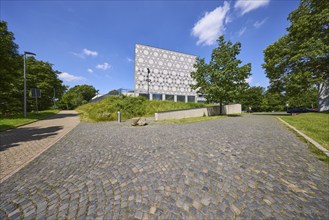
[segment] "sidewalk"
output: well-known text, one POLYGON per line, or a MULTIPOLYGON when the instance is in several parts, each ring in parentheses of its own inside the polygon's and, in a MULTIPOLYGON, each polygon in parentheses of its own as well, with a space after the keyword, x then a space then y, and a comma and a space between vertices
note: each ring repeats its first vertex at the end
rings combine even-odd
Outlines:
POLYGON ((0 132, 0 183, 18 171, 54 144, 75 127, 79 124, 79 117, 76 111, 62 111, 57 114, 46 119, 10 130, 2 132, 0 132))

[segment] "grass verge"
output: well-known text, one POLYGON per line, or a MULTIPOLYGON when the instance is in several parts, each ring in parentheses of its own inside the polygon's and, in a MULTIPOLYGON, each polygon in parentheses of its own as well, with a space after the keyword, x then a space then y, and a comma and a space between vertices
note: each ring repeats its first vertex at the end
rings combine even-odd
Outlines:
POLYGON ((2 131, 18 127, 19 126, 26 124, 42 119, 46 118, 59 112, 59 110, 45 110, 43 111, 27 113, 27 117, 25 119, 23 115, 24 114, 17 114, 9 116, 6 116, 0 115, 0 131, 2 131))
POLYGON ((304 114, 300 114, 293 116, 284 116, 280 117, 280 118, 296 128, 303 133, 310 137, 321 145, 328 150, 329 150, 329 113, 302 113, 304 114))
POLYGON ((186 124, 200 122, 205 121, 218 119, 222 118, 226 118, 230 116, 224 115, 220 115, 222 116, 205 116, 197 117, 187 118, 179 119, 163 120, 157 122, 161 122, 168 123, 181 124, 186 124))
MULTIPOLYGON (((296 135, 299 139, 307 144, 311 153, 320 160, 324 162, 328 165, 329 165, 329 157, 311 143, 305 139, 305 138, 289 127, 283 123, 281 123, 285 126, 296 135)), ((317 137, 319 135, 312 136, 305 132, 305 125, 304 127, 304 131, 302 128, 300 125, 300 124, 304 124, 306 118, 308 119, 313 117, 315 118, 319 118, 318 116, 314 116, 314 114, 323 114, 325 115, 326 113, 306 113, 310 115, 307 115, 296 119, 290 120, 295 122, 299 120, 298 119, 302 118, 302 122, 304 119, 304 123, 297 123, 294 124, 289 122, 289 119, 291 117, 296 117, 301 115, 293 116, 288 116, 280 117, 280 118, 296 128, 303 133, 307 135, 319 143, 324 147, 327 149, 328 149, 325 145, 321 144, 318 139, 317 139, 313 137, 317 137), (295 125, 298 124, 299 124, 299 127, 295 125), (284 120, 287 118, 288 118, 288 120, 284 120)), ((319 128, 319 124, 317 125, 309 125, 306 127, 313 127, 313 129, 319 128)), ((323 117, 325 116, 320 116, 320 118, 323 117)), ((327 118, 329 116, 327 113, 327 118)), ((325 134, 321 132, 322 134, 327 135, 325 134)), ((328 127, 328 125, 325 126, 328 127)))

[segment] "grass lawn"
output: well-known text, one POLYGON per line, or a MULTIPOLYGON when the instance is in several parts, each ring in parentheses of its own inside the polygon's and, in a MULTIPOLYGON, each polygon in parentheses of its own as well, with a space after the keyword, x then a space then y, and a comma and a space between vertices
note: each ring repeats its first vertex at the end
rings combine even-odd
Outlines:
POLYGON ((219 116, 214 116, 202 117, 204 116, 198 117, 187 118, 179 119, 163 120, 158 121, 160 122, 170 123, 181 124, 185 124, 199 122, 211 120, 222 118, 225 118, 229 116, 223 115, 219 116))
POLYGON ((304 113, 293 116, 284 116, 280 117, 280 118, 296 128, 303 133, 310 137, 314 140, 320 144, 325 148, 329 150, 329 114, 328 112, 326 113, 304 113))
POLYGON ((0 131, 2 131, 13 128, 42 119, 46 118, 59 112, 59 110, 45 110, 43 111, 39 111, 37 114, 36 112, 28 113, 26 118, 24 118, 23 114, 19 114, 8 116, 4 116, 0 115, 0 131))

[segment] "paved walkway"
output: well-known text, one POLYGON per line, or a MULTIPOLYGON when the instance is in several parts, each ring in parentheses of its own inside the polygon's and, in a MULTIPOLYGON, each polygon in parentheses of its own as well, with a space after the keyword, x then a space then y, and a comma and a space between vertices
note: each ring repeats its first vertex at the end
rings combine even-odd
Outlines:
POLYGON ((283 125, 271 116, 246 116, 209 121, 191 124, 171 124, 153 123, 144 127, 131 127, 126 124, 108 123, 81 123, 66 136, 21 170, 0 185, 0 218, 23 219, 129 219, 133 218, 142 219, 267 219, 329 219, 329 167, 309 153, 307 145, 301 141, 283 125))
POLYGON ((14 129, 0 133, 0 182, 5 180, 47 149, 75 127, 79 122, 79 118, 76 112, 72 111, 62 111, 57 114, 49 118, 14 129))

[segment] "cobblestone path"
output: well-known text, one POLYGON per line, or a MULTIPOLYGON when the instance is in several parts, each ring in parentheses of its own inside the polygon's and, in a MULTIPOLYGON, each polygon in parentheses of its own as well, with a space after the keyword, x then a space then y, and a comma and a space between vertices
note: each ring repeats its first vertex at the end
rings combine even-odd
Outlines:
POLYGON ((76 111, 65 110, 46 119, 22 126, 18 128, 2 132, 0 132, 0 183, 2 182, 23 167, 37 156, 47 149, 71 130, 79 123, 79 117, 76 111))
POLYGON ((0 219, 34 219, 156 219, 256 219, 260 218, 279 219, 303 218, 310 219, 329 219, 329 167, 310 154, 306 145, 274 118, 267 116, 245 116, 184 125, 153 123, 145 127, 131 127, 127 125, 112 123, 81 123, 61 140, 21 170, 0 185, 0 219))

